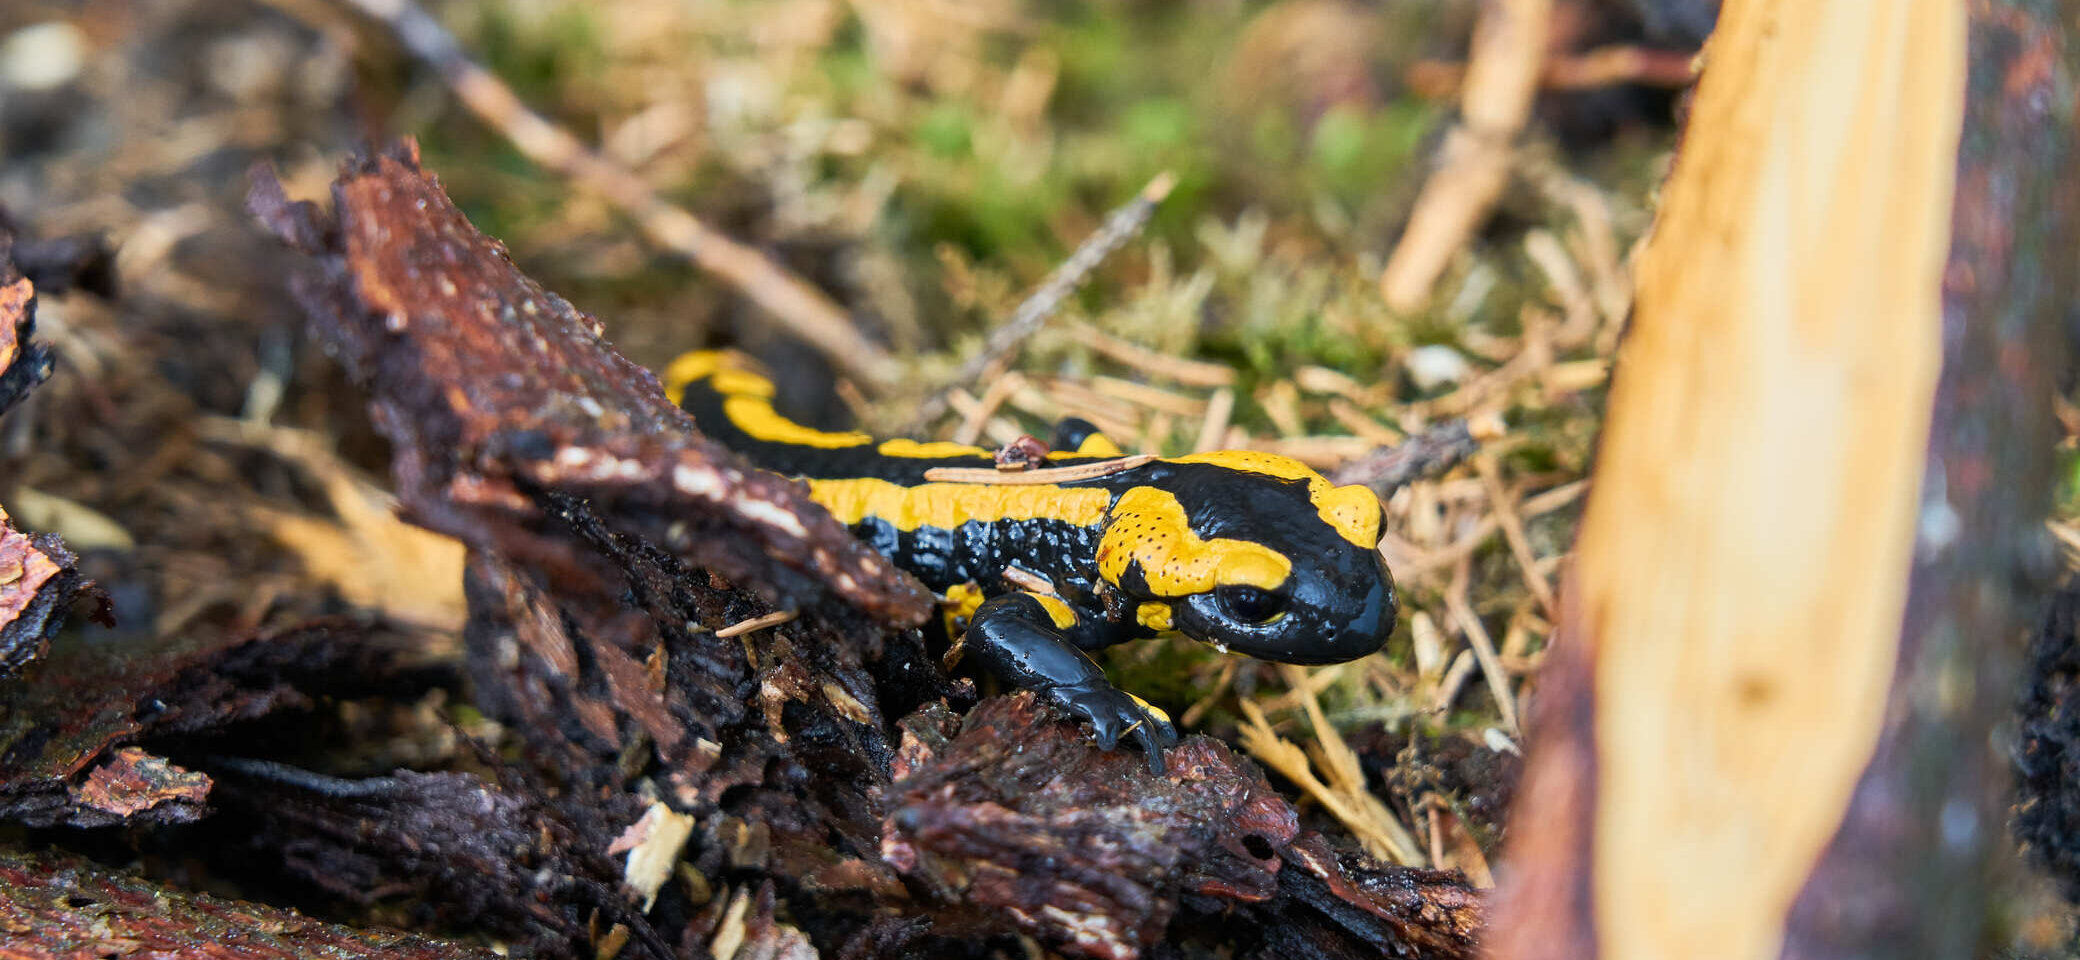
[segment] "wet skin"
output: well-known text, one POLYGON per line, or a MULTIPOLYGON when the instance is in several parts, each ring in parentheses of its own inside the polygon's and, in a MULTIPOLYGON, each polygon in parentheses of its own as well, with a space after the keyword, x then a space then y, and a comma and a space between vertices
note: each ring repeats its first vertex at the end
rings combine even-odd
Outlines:
POLYGON ((1258 452, 1230 451, 1162 459, 1122 459, 1117 447, 1082 420, 1062 422, 1047 469, 1008 477, 995 471, 995 454, 982 448, 817 431, 781 418, 772 408, 773 385, 726 353, 698 352, 681 356, 666 373, 667 390, 706 433, 761 467, 805 481, 812 497, 863 539, 948 599, 950 634, 965 626, 964 654, 1007 683, 1034 690, 1091 725, 1095 740, 1107 749, 1131 735, 1157 772, 1177 734, 1166 715, 1108 682, 1088 651, 1172 631, 1227 651, 1282 663, 1321 664, 1354 660, 1379 650, 1393 631, 1397 608, 1393 579, 1377 549, 1383 515, 1377 497, 1364 486, 1336 487, 1296 460, 1258 452))

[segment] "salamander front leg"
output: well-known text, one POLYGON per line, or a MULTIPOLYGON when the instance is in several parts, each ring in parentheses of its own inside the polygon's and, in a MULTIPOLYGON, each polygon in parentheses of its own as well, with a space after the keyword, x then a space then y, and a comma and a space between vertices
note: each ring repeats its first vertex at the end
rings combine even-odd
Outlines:
POLYGON ((1145 751, 1152 773, 1164 774, 1163 749, 1177 742, 1177 732, 1162 712, 1111 685, 1095 662, 1067 638, 1078 625, 1076 613, 1056 597, 1030 593, 1013 593, 993 597, 978 607, 964 642, 968 655, 977 659, 991 673, 1015 685, 1041 693, 1058 706, 1091 723, 1095 739, 1101 747, 1110 751, 1123 735, 1131 735, 1145 751))

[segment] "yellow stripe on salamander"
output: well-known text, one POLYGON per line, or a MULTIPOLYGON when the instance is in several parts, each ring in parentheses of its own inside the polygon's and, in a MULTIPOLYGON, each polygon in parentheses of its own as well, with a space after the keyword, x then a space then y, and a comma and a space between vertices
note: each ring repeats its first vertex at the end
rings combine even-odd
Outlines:
POLYGON ((1159 633, 1166 633, 1174 630, 1174 610, 1169 604, 1153 602, 1145 602, 1138 605, 1136 609, 1137 619, 1141 626, 1159 633))
POLYGON ((665 369, 663 379, 666 395, 675 407, 682 403, 685 387, 691 382, 711 376, 731 361, 723 351, 698 350, 684 353, 675 358, 665 369))
POLYGON ((937 459, 964 457, 983 457, 994 461, 995 455, 991 452, 975 446, 944 441, 922 442, 906 439, 894 439, 882 442, 876 451, 885 456, 906 458, 937 459))
POLYGON ((1296 460, 1279 455, 1256 451, 1217 451, 1170 459, 1164 462, 1210 464, 1242 472, 1256 473, 1286 480, 1299 480, 1307 483, 1311 502, 1315 505, 1321 518, 1347 540, 1362 548, 1377 549, 1381 535, 1381 508, 1377 495, 1368 488, 1357 485, 1333 486, 1317 472, 1296 460))
POLYGON ((1173 494, 1157 488, 1144 486, 1125 490, 1114 507, 1097 551, 1098 572, 1109 582, 1118 586, 1130 563, 1138 561, 1150 589, 1157 597, 1176 598, 1205 592, 1219 586, 1248 585, 1271 591, 1284 583, 1291 572, 1292 562, 1280 552, 1255 542, 1225 538, 1203 539, 1192 529, 1186 510, 1173 494))
POLYGON ((1078 526, 1096 525, 1104 520, 1111 497, 1104 489, 1066 488, 1053 485, 1000 485, 956 483, 927 483, 909 487, 876 478, 808 479, 811 497, 843 524, 852 525, 872 517, 905 532, 922 528, 953 529, 965 523, 1010 520, 1051 519, 1078 526))
MULTIPOLYGON (((705 379, 714 391, 723 397, 723 413, 737 429, 758 440, 823 449, 847 449, 875 443, 874 439, 866 433, 822 431, 802 425, 779 414, 770 403, 777 390, 770 380, 749 368, 750 360, 731 351, 700 350, 683 353, 667 367, 664 378, 667 397, 675 405, 680 405, 687 385, 705 379)), ((880 443, 875 450, 883 456, 930 459, 973 457, 994 459, 994 453, 976 446, 946 442, 922 442, 906 439, 893 439, 880 443)))

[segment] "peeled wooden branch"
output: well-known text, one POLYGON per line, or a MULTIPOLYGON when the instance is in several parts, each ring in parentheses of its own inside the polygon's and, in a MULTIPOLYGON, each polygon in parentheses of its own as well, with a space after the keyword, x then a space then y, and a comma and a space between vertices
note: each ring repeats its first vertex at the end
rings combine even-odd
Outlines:
POLYGON ((1726 5, 1640 277, 1635 318, 1619 357, 1598 467, 1538 704, 1492 951, 1496 958, 1966 956, 1980 949, 1994 863, 2008 856, 1990 728, 2005 706, 2049 498, 2053 384, 2075 256, 2071 51, 2059 39, 2080 4, 1853 0, 1747 0, 1726 5))

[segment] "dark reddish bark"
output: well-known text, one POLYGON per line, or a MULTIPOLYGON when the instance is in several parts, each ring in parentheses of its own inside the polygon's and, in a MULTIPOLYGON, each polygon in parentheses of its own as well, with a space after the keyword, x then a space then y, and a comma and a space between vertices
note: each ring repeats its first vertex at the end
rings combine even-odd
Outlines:
MULTIPOLYGON (((4 510, 0 510, 0 680, 5 680, 42 654, 72 606, 83 598, 99 603, 95 619, 108 622, 106 603, 90 582, 75 571, 76 558, 52 535, 33 535, 17 530, 4 510)), ((10 256, 14 249, 13 237, 0 213, 0 416, 50 375, 53 361, 48 347, 33 341, 35 286, 17 270, 10 256)))
POLYGON ((120 823, 193 820, 203 812, 207 785, 156 765, 158 757, 140 756, 127 761, 112 753, 118 746, 202 743, 235 725, 308 712, 320 698, 361 696, 380 691, 406 696, 425 687, 401 662, 423 639, 363 623, 333 620, 255 636, 172 643, 143 634, 128 634, 100 643, 63 645, 19 680, 0 685, 0 816, 35 825, 99 826, 120 823), (160 802, 139 805, 144 797, 117 788, 124 781, 151 793, 165 790, 160 802), (148 784, 123 770, 151 773, 148 784))
POLYGON ((445 942, 402 933, 349 929, 277 908, 172 890, 138 877, 117 873, 67 857, 0 852, 0 960, 57 960, 81 957, 132 956, 185 960, 236 956, 250 960, 351 960, 355 958, 385 958, 389 960, 468 960, 498 956, 487 948, 445 942))
POLYGON ((1092 750, 1074 725, 1057 720, 1030 693, 985 702, 953 733, 951 715, 923 713, 906 720, 881 848, 888 861, 931 894, 942 928, 1000 927, 1007 916, 1023 931, 1069 955, 1115 960, 1132 957, 1161 940, 1220 942, 1240 956, 1278 955, 1301 943, 1317 957, 1471 957, 1484 914, 1480 896, 1455 875, 1381 867, 1358 856, 1338 856, 1321 836, 1301 829, 1296 811, 1254 768, 1217 740, 1192 736, 1170 753, 1171 777, 1151 776, 1136 755, 1092 750))
POLYGON ((610 349, 601 323, 519 273, 498 243, 477 232, 418 165, 414 146, 352 162, 335 187, 336 223, 307 203, 288 203, 270 174, 258 176, 250 206, 286 242, 318 255, 322 271, 295 284, 322 337, 371 394, 371 414, 397 450, 394 472, 400 498, 414 520, 484 550, 527 559, 559 577, 594 578, 600 572, 558 535, 541 499, 548 492, 589 499, 610 531, 640 533, 682 559, 758 586, 777 604, 797 607, 831 595, 892 625, 921 623, 932 600, 914 581, 858 542, 782 478, 752 470, 694 431, 690 417, 670 404, 654 376, 610 349))

